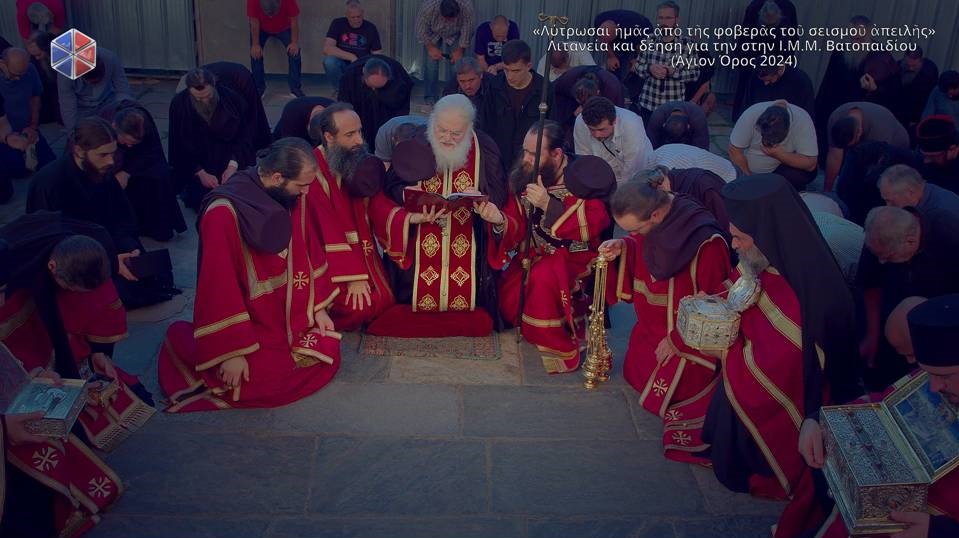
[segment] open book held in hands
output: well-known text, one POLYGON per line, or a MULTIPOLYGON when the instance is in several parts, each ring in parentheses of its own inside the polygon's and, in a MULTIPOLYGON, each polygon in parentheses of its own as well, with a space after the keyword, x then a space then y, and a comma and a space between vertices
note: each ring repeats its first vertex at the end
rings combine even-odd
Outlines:
POLYGON ((433 206, 438 211, 442 209, 448 212, 452 212, 462 207, 472 210, 473 204, 488 201, 488 196, 480 193, 453 193, 446 197, 436 193, 427 192, 417 187, 406 187, 403 192, 404 208, 409 212, 420 213, 425 206, 428 212, 433 206))

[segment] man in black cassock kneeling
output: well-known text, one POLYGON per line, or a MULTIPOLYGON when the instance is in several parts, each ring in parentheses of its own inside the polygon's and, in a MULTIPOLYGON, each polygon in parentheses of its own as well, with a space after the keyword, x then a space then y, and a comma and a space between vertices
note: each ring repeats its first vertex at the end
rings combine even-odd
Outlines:
POLYGON ((174 170, 174 181, 178 190, 185 187, 184 202, 196 211, 203 196, 210 190, 229 179, 236 171, 254 165, 256 124, 249 121, 248 105, 243 97, 224 85, 217 85, 214 74, 206 69, 198 68, 188 72, 185 78, 187 88, 176 95, 170 104, 169 152, 170 162, 174 170))

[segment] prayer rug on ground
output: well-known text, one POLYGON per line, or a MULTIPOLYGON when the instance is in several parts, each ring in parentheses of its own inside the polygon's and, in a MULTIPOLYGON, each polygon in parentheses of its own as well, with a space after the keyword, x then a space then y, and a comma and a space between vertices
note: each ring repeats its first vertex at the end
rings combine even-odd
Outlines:
POLYGON ((359 348, 361 356, 380 357, 442 359, 450 359, 492 361, 499 360, 502 356, 499 333, 495 333, 482 337, 411 338, 404 338, 368 335, 364 333, 359 348))

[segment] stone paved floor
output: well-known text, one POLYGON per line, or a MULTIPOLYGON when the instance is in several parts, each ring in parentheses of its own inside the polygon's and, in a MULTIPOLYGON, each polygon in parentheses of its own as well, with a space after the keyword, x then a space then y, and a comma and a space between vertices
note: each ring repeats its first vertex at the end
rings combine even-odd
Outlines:
MULTIPOLYGON (((513 332, 501 335, 503 358, 496 362, 363 357, 358 336, 349 334, 343 342, 343 367, 333 383, 312 397, 279 409, 157 416, 106 458, 126 483, 126 493, 90 536, 94 538, 264 537, 515 538, 623 538, 766 537, 783 505, 726 492, 709 470, 666 461, 661 454, 661 422, 638 407, 636 392, 621 379, 621 360, 635 315, 627 304, 611 308, 614 325, 609 341, 618 359, 610 383, 591 393, 582 389, 580 373, 547 377, 533 348, 515 343, 513 332)), ((192 231, 163 245, 174 253, 176 283, 185 290, 183 301, 130 314, 130 338, 117 346, 116 361, 155 387, 155 360, 165 329, 172 319, 191 319, 196 238, 192 231)), ((175 85, 170 81, 140 81, 134 86, 166 137, 167 107, 175 85)), ((728 110, 712 115, 713 150, 724 155, 729 131, 728 110)), ((0 207, 0 223, 20 214, 27 181, 19 181, 15 202, 0 207)), ((267 92, 267 114, 274 123, 289 95, 267 92)), ((64 137, 58 129, 43 128, 57 152, 63 149, 64 137)), ((307 94, 328 94, 325 87, 306 85, 307 94)))

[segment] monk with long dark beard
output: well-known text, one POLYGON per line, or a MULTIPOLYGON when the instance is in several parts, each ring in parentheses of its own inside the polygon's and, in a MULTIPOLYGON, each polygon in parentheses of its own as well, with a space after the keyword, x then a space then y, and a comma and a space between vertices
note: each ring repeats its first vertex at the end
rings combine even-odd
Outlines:
POLYGON ((330 308, 331 317, 342 330, 356 330, 368 324, 395 303, 377 246, 377 238, 387 252, 403 251, 408 239, 410 226, 429 220, 430 216, 420 213, 409 213, 383 194, 385 171, 382 161, 369 154, 363 139, 361 121, 350 104, 339 102, 328 107, 310 121, 310 136, 322 144, 313 151, 318 162, 317 187, 308 192, 309 222, 323 242, 326 256, 330 263, 330 278, 340 291, 330 308))
POLYGON ((185 188, 185 202, 188 207, 198 210, 202 198, 209 191, 228 180, 236 172, 254 164, 256 124, 249 120, 249 106, 242 96, 225 86, 217 83, 216 77, 208 70, 197 68, 187 73, 185 80, 187 87, 173 98, 170 105, 169 137, 169 161, 174 170, 174 181, 176 189, 185 188))
POLYGON ((171 403, 168 412, 204 411, 241 407, 271 407, 284 405, 310 395, 330 382, 339 367, 339 338, 326 310, 337 293, 327 277, 329 266, 307 225, 305 195, 316 179, 316 163, 311 146, 298 138, 283 138, 257 154, 257 166, 237 173, 229 182, 213 190, 203 201, 199 224, 198 278, 193 324, 181 320, 169 327, 158 361, 159 381, 171 403))
POLYGON ((546 371, 551 374, 575 371, 579 367, 580 345, 584 340, 586 307, 590 302, 583 299, 583 282, 591 273, 590 263, 596 256, 596 250, 611 221, 606 206, 609 197, 616 187, 615 175, 607 163, 597 157, 583 156, 569 164, 563 151, 564 131, 556 121, 545 121, 543 127, 542 156, 538 173, 533 168, 539 129, 538 123, 529 130, 524 140, 521 160, 515 165, 510 177, 511 196, 502 212, 489 202, 477 204, 476 211, 490 226, 497 248, 494 269, 509 264, 498 284, 500 310, 504 320, 514 326, 522 324, 522 335, 539 349, 546 371), (527 254, 531 264, 525 289, 523 287, 523 265, 518 255, 510 262, 509 253, 518 249, 527 238, 528 219, 532 219, 532 243, 527 254), (525 293, 525 308, 520 312, 520 296, 525 293))

